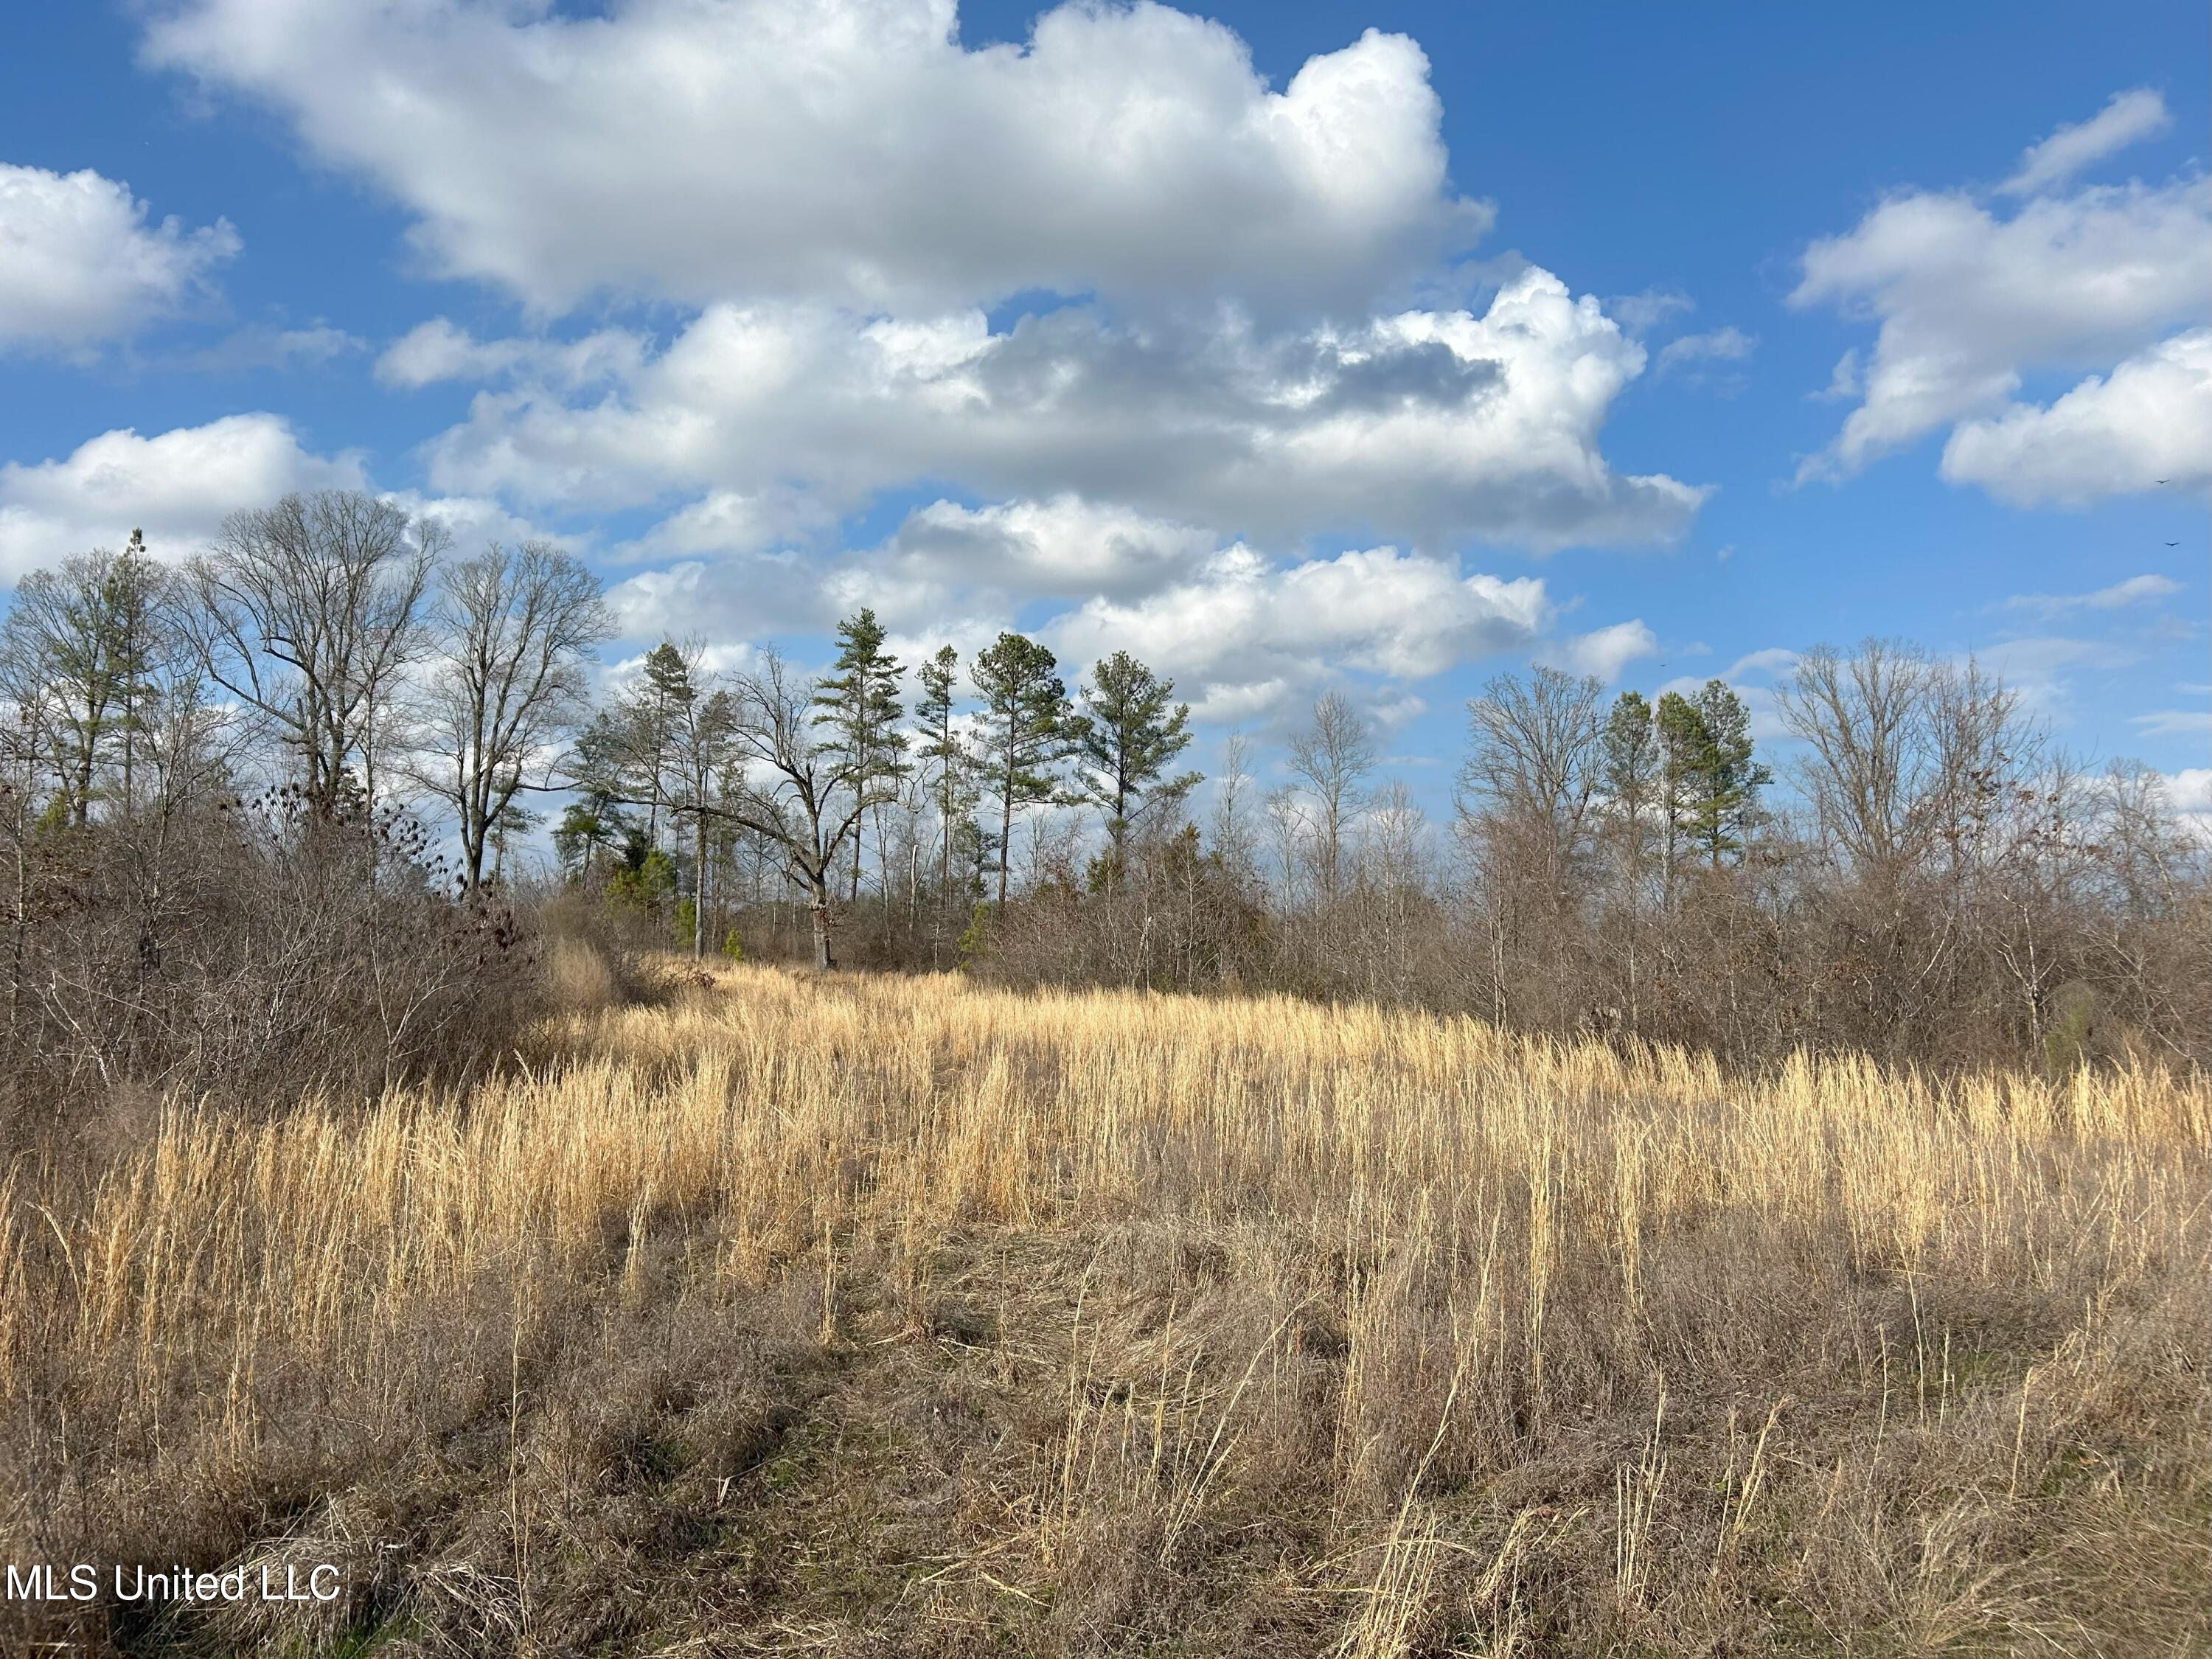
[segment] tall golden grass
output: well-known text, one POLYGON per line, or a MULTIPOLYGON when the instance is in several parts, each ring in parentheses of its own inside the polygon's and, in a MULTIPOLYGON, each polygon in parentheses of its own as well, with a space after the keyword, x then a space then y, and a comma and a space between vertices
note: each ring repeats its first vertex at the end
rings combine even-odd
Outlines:
POLYGON ((590 963, 568 963, 592 994, 530 1042, 513 1073, 463 1095, 396 1094, 368 1109, 314 1103, 253 1122, 172 1102, 148 1142, 96 1171, 54 1156, 18 1162, 0 1204, 0 1557, 50 1559, 343 1559, 349 1593, 337 1609, 87 1613, 113 1644, 524 1651, 1080 1652, 1179 1639, 1191 1653, 2184 1652, 2206 1639, 2207 1079, 2143 1070, 1934 1078, 1828 1056, 1740 1076, 1689 1053, 1559 1042, 1411 1012, 1121 994, 996 994, 951 978, 817 981, 733 967, 656 1006, 611 1006, 590 963), (609 1545, 608 1514, 642 1520, 609 1545))

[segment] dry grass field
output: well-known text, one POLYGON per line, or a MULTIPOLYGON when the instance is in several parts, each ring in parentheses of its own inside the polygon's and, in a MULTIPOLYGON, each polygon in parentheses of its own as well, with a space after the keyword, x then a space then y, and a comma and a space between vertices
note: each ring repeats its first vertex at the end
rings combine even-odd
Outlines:
POLYGON ((51 1638, 142 1653, 837 1655, 2199 1654, 2208 1643, 2208 1081, 2143 1072, 1937 1081, 1834 1060, 1733 1076, 1696 1057, 1521 1039, 1468 1021, 1285 1002, 991 994, 953 979, 809 979, 742 968, 625 1006, 589 959, 571 957, 572 1003, 501 1078, 467 1092, 238 1120, 171 1103, 150 1127, 19 1157, 0 1195, 0 1559, 340 1566, 343 1594, 327 1604, 0 1610, 0 1650, 51 1638))

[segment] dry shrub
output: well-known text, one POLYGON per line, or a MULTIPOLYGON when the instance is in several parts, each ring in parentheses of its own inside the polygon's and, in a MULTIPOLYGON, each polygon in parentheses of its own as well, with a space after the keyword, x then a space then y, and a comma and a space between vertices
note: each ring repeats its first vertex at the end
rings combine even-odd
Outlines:
POLYGON ((640 917, 589 890, 572 885, 550 890, 525 889, 517 893, 518 903, 529 913, 544 943, 546 982, 552 1007, 559 1013, 572 1015, 598 1014, 646 999, 666 959, 664 938, 640 927, 640 917))
POLYGON ((554 1006, 564 1013, 599 1014, 624 1000, 623 983, 603 949, 587 939, 558 936, 550 941, 547 951, 547 977, 554 1006))
POLYGON ((216 1098, 240 1111, 282 1108, 310 1093, 361 1100, 401 1083, 465 1079, 496 1059, 537 1012, 538 964, 531 918, 495 893, 457 897, 421 826, 398 812, 317 820, 292 791, 180 807, 158 823, 106 824, 48 834, 30 848, 33 902, 12 948, 22 952, 0 1041, 0 1061, 13 1076, 15 1115, 69 1125, 88 1101, 135 1090, 216 1098))
MULTIPOLYGON (((454 1093, 396 1089, 368 1114, 305 1104, 258 1125, 180 1105, 92 1192, 27 1164, 0 1210, 0 1553, 12 1559, 338 1560, 348 1572, 344 1607, 230 1614, 93 1607, 72 1629, 88 1646, 143 1652, 1066 1654, 2185 1653, 2207 1639, 2207 1080, 2143 1067, 1936 1079, 1840 1057, 1735 1073, 1681 1051, 1558 1042, 1418 1014, 1139 994, 1003 994, 949 981, 839 981, 722 968, 713 990, 551 1021, 544 1066, 454 1093)), ((10 1607, 5 1641, 52 1633, 10 1607)))

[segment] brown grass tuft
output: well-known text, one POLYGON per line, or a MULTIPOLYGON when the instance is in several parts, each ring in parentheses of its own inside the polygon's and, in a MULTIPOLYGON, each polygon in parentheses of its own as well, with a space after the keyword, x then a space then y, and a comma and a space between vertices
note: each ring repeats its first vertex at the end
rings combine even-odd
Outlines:
POLYGON ((573 937, 556 937, 548 942, 545 967, 553 1006, 562 1013, 582 1015, 598 1014, 615 1007, 625 1000, 621 978, 604 948, 591 940, 573 937))

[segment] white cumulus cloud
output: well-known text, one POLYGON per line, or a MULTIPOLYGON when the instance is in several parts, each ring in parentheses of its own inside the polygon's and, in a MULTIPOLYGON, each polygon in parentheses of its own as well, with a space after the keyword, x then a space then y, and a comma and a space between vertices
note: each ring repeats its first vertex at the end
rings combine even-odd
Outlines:
POLYGON ((1656 544, 1680 535, 1706 493, 1668 477, 1617 474, 1597 447, 1603 419, 1645 358, 1590 299, 1574 300, 1555 276, 1530 266, 1482 313, 1412 311, 1356 325, 1266 329, 1234 312, 1199 323, 1118 321, 1091 307, 1069 307, 993 331, 980 311, 924 319, 866 319, 818 307, 712 306, 661 353, 615 380, 614 392, 574 398, 548 378, 478 394, 469 419, 430 446, 432 479, 449 491, 631 507, 702 491, 722 492, 743 506, 728 521, 774 535, 782 520, 752 506, 791 489, 842 512, 881 489, 939 479, 985 499, 1081 497, 1233 535, 1280 541, 1347 527, 1426 545, 1480 538, 1544 550, 1573 544, 1656 544))
MULTIPOLYGON (((1863 363, 1848 356, 1827 395, 1859 398, 1834 443, 1801 466, 1799 477, 1844 476, 1931 431, 1963 422, 2002 417, 2028 374, 2102 369, 2148 347, 2203 313, 2203 272, 2212 263, 2212 189, 2200 175, 2161 183, 2052 189, 2081 165, 2147 131, 2145 103, 2121 99, 2094 121, 2039 145, 2020 177, 2033 180, 2033 193, 2002 214, 1965 190, 1903 191, 1880 204, 1848 233, 1816 240, 1803 253, 1793 306, 1829 305, 1880 325, 1872 352, 1863 363)), ((2134 487, 2131 467, 2114 467, 2109 453, 2069 464, 2062 495, 2081 493, 2082 475, 2110 480, 2090 492, 2134 487)), ((2099 422, 2084 422, 2068 434, 2045 428, 2053 443, 2076 437, 2094 447, 2109 434, 2099 422)), ((1978 438, 1969 438, 1959 479, 1980 483, 1978 438)))
POLYGON ((915 511, 902 525, 881 562, 886 574, 903 581, 951 587, 975 586, 1001 592, 1014 602, 1036 598, 1123 599, 1149 594, 1215 556, 1217 539, 1208 532, 1063 495, 1048 501, 1016 500, 972 510, 941 501, 915 511))
MULTIPOLYGON (((470 386, 468 416, 423 448, 428 499, 482 525, 543 508, 636 512, 652 526, 612 552, 630 572, 611 596, 632 637, 708 631, 727 641, 818 633, 863 603, 904 642, 976 644, 1019 622, 1053 642, 1073 672, 1115 647, 1144 655, 1214 715, 1279 708, 1325 684, 1373 678, 1412 708, 1406 683, 1543 637, 1553 618, 1542 581, 1471 571, 1464 546, 1655 545, 1679 538, 1709 492, 1669 476, 1615 468, 1600 443, 1613 404, 1650 359, 1605 307, 1519 258, 1453 268, 1492 216, 1452 184, 1427 59, 1410 39, 1371 30, 1271 83, 1231 29, 1165 4, 1074 0, 1041 13, 1016 43, 963 42, 953 0, 623 0, 587 9, 513 0, 160 0, 143 40, 146 60, 276 111, 313 155, 398 204, 424 270, 488 283, 522 300, 525 327, 490 339, 439 316, 385 343, 374 374, 386 387, 470 386), (847 516, 904 489, 944 494, 872 548, 836 547, 847 516), (599 299, 672 302, 672 335, 569 320, 599 299)), ((1741 360, 1753 342, 1725 327, 1676 344, 1672 362, 1741 360)), ((1650 647, 1633 623, 1574 642, 1591 661, 1622 662, 1650 647)), ((1660 293, 1622 302, 1644 327, 1688 305, 1660 293)))
POLYGON ((173 560, 198 550, 231 511, 264 505, 289 490, 366 485, 358 457, 320 457, 303 448, 288 422, 274 414, 252 412, 145 437, 130 428, 108 431, 82 444, 64 459, 0 465, 0 581, 11 585, 27 572, 100 545, 119 550, 133 528, 143 529, 154 556, 173 560))
POLYGON ((1656 654, 1658 646, 1656 634, 1640 619, 1633 619, 1572 636, 1551 657, 1555 665, 1569 667, 1575 672, 1592 676, 1608 685, 1617 680, 1628 662, 1656 654))
POLYGON ((65 173, 0 162, 0 347, 73 352, 128 333, 187 304, 204 285, 212 268, 236 254, 240 240, 228 222, 189 231, 173 216, 150 222, 149 205, 133 197, 128 185, 88 169, 65 173))
POLYGON ((2081 505, 2107 495, 2212 481, 2212 328, 2181 333, 2124 361, 2106 376, 2091 376, 2047 405, 2011 403, 1995 415, 1963 422, 1954 429, 1942 453, 1942 474, 1949 482, 1978 484, 1999 499, 2022 505, 2081 505))
POLYGON ((2188 831, 2209 845, 2212 845, 2212 768, 2193 768, 2161 776, 2168 808, 2179 817, 2188 831))
POLYGON ((1085 663, 1122 648, 1173 675, 1202 718, 1234 720, 1268 712, 1308 695, 1333 674, 1349 668, 1400 680, 1427 678, 1462 662, 1532 643, 1551 612, 1540 580, 1463 574, 1456 562, 1381 547, 1284 566, 1239 544, 1183 580, 1131 602, 1096 598, 1046 625, 1043 636, 1066 658, 1085 663))
POLYGON ((1066 4, 1037 15, 1026 41, 972 49, 961 42, 952 0, 622 0, 598 16, 487 0, 183 0, 149 29, 145 59, 276 108, 320 158, 369 179, 415 216, 414 240, 434 271, 495 282, 544 309, 562 310, 597 289, 641 290, 682 301, 803 296, 872 308, 923 309, 986 302, 1028 289, 1128 297, 1219 290, 1304 302, 1352 301, 1479 234, 1489 210, 1452 195, 1426 58, 1409 38, 1376 32, 1308 61, 1277 91, 1255 70, 1245 44, 1226 27, 1159 4, 1066 4))
POLYGON ((1204 719, 1266 719, 1350 673, 1398 682, 1421 680, 1467 660, 1533 644, 1553 617, 1542 580, 1467 572, 1457 561, 1382 547, 1304 560, 1282 560, 1188 526, 1066 496, 969 508, 942 501, 915 511, 882 545, 824 558, 776 550, 688 561, 628 577, 611 595, 628 638, 702 631, 723 638, 826 633, 836 619, 866 604, 877 611, 902 652, 916 655, 949 641, 969 654, 1004 629, 1022 625, 1049 644, 1073 676, 1114 649, 1127 649, 1170 676, 1204 719))
POLYGON ((2127 146, 2166 129, 2172 124, 2162 98, 2154 89, 2136 88, 2116 94, 2099 114, 2085 122, 2062 125, 2048 137, 2027 149, 2016 173, 1998 188, 2002 194, 2031 194, 2071 178, 2075 173, 2127 146))
POLYGON ((373 371, 380 383, 408 391, 443 381, 483 382, 527 373, 558 386, 572 389, 635 373, 643 362, 648 341, 627 330, 602 330, 574 342, 521 338, 483 342, 442 316, 419 325, 391 343, 379 357, 373 371))

